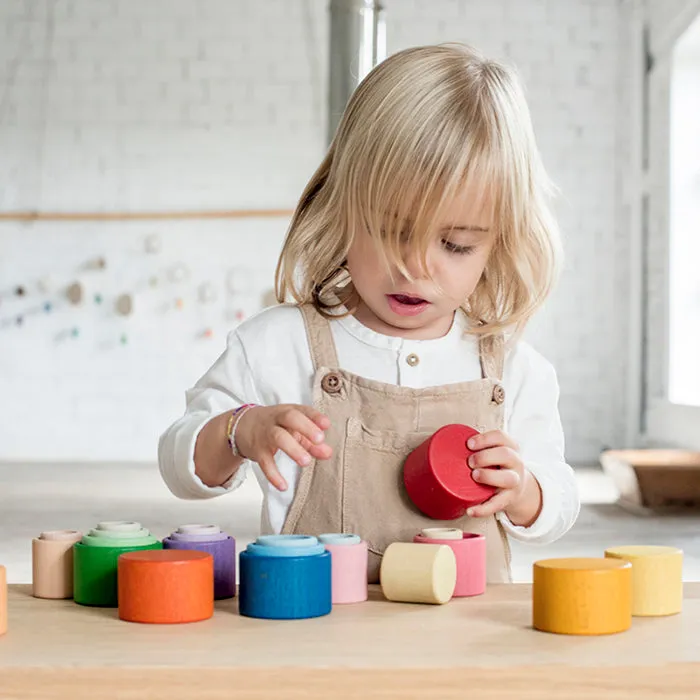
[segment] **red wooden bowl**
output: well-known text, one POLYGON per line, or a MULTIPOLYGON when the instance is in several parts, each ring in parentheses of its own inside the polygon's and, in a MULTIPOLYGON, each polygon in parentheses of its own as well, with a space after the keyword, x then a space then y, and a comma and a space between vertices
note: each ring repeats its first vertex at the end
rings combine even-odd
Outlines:
POLYGON ((442 427, 409 454, 404 464, 403 473, 405 487, 411 500, 420 511, 429 517, 439 520, 452 520, 464 516, 467 508, 480 504, 495 494, 497 488, 477 483, 472 476, 472 471, 467 462, 472 452, 467 446, 467 441, 479 432, 467 425, 453 424, 442 427))

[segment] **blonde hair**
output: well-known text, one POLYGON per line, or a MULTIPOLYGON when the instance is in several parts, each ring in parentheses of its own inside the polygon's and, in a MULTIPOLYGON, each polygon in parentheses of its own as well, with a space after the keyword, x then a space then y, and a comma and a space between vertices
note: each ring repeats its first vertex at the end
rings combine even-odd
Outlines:
POLYGON ((519 332, 549 294, 559 270, 560 248, 558 229, 546 201, 552 189, 539 157, 525 96, 514 72, 463 45, 450 44, 410 48, 392 55, 373 69, 353 92, 325 158, 308 183, 293 214, 277 267, 275 281, 278 302, 312 303, 326 316, 342 305, 336 291, 351 282, 344 263, 354 235, 363 228, 371 235, 385 261, 406 273, 404 262, 406 251, 420 251, 423 264, 441 205, 464 186, 489 199, 495 236, 492 251, 483 274, 470 298, 463 305, 476 333, 494 335, 512 326, 519 332))

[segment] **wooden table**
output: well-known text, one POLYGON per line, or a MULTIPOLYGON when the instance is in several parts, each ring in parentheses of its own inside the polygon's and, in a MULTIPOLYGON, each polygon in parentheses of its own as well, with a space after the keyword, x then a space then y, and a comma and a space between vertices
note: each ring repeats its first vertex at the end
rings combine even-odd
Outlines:
POLYGON ((0 641, 0 698, 7 700, 18 698, 67 699, 120 698, 158 700, 229 698, 316 698, 320 699, 382 697, 447 699, 496 698, 577 700, 633 698, 695 698, 700 696, 700 583, 686 584, 683 614, 666 618, 634 618, 631 631, 607 637, 568 637, 537 632, 531 628, 531 587, 523 584, 491 586, 481 598, 455 599, 443 607, 389 603, 373 588, 369 603, 336 607, 328 617, 299 621, 266 621, 239 617, 235 600, 217 602, 214 618, 190 625, 166 626, 139 625, 120 621, 114 609, 86 608, 69 601, 38 600, 31 596, 29 586, 9 586, 9 631, 0 641))

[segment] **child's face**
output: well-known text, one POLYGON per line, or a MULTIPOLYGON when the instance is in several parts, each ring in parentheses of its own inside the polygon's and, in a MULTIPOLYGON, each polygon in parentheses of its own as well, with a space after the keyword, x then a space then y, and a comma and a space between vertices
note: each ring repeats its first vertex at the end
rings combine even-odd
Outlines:
POLYGON ((379 333, 418 339, 438 338, 447 333, 452 323, 454 313, 473 292, 483 272, 493 245, 494 234, 487 207, 476 201, 466 192, 460 194, 442 208, 427 253, 427 265, 430 276, 422 271, 418 253, 404 260, 413 281, 408 280, 398 269, 389 270, 381 257, 377 253, 370 235, 363 231, 355 236, 347 257, 347 266, 360 301, 355 316, 360 322, 379 333))

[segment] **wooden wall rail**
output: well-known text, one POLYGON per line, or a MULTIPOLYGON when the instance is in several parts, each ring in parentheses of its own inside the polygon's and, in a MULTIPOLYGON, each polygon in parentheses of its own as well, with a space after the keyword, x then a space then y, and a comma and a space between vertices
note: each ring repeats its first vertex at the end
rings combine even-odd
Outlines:
POLYGON ((185 220, 262 218, 270 218, 291 217, 294 210, 282 209, 243 209, 239 210, 169 211, 151 211, 129 212, 125 211, 97 212, 60 212, 38 211, 16 211, 0 212, 0 222, 20 222, 49 221, 60 222, 97 221, 122 221, 185 220))

